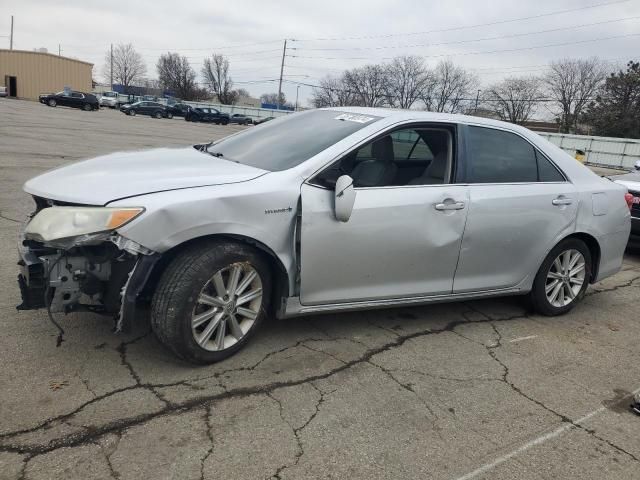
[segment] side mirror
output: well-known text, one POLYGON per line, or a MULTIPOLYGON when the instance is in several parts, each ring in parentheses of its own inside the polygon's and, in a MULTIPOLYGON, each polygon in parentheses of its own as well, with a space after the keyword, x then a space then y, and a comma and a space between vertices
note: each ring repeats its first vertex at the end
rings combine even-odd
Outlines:
POLYGON ((348 221, 352 213, 356 195, 356 192, 353 185, 353 179, 348 175, 342 175, 336 181, 334 197, 335 201, 335 216, 338 221, 344 222, 348 221))

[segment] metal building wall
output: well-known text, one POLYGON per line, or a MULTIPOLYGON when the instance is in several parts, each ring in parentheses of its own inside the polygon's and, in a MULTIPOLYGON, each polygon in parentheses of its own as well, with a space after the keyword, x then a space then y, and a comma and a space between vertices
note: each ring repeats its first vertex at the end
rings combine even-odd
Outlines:
POLYGON ((636 161, 640 160, 640 140, 633 139, 577 135, 550 133, 541 133, 537 133, 561 148, 573 157, 578 149, 585 152, 585 163, 602 166, 627 170, 632 169, 636 161))
POLYGON ((92 64, 82 61, 45 53, 26 51, 0 49, 0 85, 9 86, 7 76, 15 76, 17 80, 17 94, 18 98, 37 100, 39 94, 60 91, 66 86, 79 91, 91 92, 92 84, 92 64))

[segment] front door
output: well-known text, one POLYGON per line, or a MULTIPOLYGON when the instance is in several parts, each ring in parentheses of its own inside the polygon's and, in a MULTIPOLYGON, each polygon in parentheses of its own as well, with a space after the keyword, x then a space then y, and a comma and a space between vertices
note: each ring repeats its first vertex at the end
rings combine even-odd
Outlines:
POLYGON ((301 272, 300 295, 302 305, 313 305, 446 294, 451 292, 468 207, 467 186, 448 184, 453 157, 451 138, 455 131, 445 130, 428 132, 418 129, 406 129, 386 135, 350 154, 302 186, 302 215, 300 241, 301 272), (356 188, 355 204, 350 219, 345 222, 336 221, 334 213, 334 189, 325 180, 335 177, 335 172, 351 174, 356 188), (407 172, 416 169, 411 179, 407 172))
POLYGON ((515 287, 529 276, 535 275, 543 258, 559 239, 573 231, 578 203, 574 187, 548 159, 523 138, 511 132, 483 127, 468 127, 467 144, 467 177, 470 207, 460 254, 460 259, 454 282, 454 293, 458 293, 515 287))

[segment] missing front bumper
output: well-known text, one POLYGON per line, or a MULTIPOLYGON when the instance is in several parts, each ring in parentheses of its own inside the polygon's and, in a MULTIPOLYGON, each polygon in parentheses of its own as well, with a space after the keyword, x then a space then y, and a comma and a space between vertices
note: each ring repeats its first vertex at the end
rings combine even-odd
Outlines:
POLYGON ((35 310, 49 307, 52 312, 68 313, 73 311, 86 310, 99 313, 113 314, 116 322, 115 330, 125 332, 130 330, 136 315, 136 304, 139 297, 161 255, 147 250, 128 240, 119 237, 98 245, 84 246, 74 246, 66 250, 57 250, 42 244, 38 245, 22 241, 19 250, 20 254, 18 282, 23 302, 17 306, 17 310, 35 310))

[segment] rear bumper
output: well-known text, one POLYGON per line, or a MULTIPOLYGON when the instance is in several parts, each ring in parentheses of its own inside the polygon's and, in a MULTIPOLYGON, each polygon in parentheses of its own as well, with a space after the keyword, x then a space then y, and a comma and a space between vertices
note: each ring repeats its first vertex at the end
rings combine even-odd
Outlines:
POLYGON ((631 236, 636 236, 640 237, 640 217, 636 217, 632 216, 631 219, 631 233, 630 231, 631 236))

